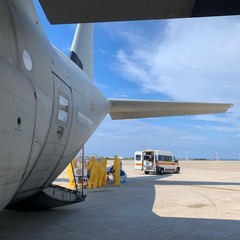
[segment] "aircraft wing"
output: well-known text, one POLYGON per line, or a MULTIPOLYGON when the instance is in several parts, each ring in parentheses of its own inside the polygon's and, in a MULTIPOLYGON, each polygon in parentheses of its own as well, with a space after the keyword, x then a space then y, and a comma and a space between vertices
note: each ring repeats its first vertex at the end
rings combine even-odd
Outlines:
POLYGON ((46 15, 50 23, 75 23, 98 22, 118 21, 139 20, 175 18, 202 17, 213 16, 240 15, 240 0, 39 0, 46 15))
POLYGON ((173 102, 157 101, 153 101, 131 100, 109 99, 112 105, 109 112, 110 115, 113 120, 122 119, 145 118, 155 117, 187 115, 204 114, 219 113, 223 113, 233 106, 232 104, 210 103, 203 103, 181 102, 173 102))

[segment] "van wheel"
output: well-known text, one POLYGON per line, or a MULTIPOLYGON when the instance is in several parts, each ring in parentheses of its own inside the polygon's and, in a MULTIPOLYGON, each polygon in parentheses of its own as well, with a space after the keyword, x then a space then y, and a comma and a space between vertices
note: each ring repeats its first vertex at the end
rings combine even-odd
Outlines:
POLYGON ((162 175, 164 174, 164 168, 161 168, 159 172, 161 176, 162 175))
POLYGON ((145 171, 145 174, 149 174, 149 172, 147 171, 145 171))
POLYGON ((180 167, 177 167, 175 173, 179 173, 180 171, 180 167))

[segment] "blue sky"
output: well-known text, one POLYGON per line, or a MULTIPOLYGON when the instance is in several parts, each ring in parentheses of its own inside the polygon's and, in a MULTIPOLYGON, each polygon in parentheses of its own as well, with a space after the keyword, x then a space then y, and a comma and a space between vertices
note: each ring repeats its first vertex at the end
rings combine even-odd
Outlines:
MULTIPOLYGON (((214 102, 233 103, 234 107, 226 114, 171 117, 112 121, 108 115, 103 122, 92 136, 85 146, 85 153, 107 156, 117 155, 122 156, 132 156, 134 151, 149 148, 165 150, 170 150, 179 158, 184 158, 187 147, 189 158, 208 158, 215 159, 217 150, 220 159, 238 159, 240 150, 240 98, 239 94, 240 86, 240 69, 239 65, 240 59, 240 17, 230 17, 149 21, 142 21, 94 24, 94 82, 107 98, 151 99, 173 101, 214 102)), ((68 55, 75 29, 75 25, 50 25, 38 7, 41 21, 50 41, 62 51, 68 55)))

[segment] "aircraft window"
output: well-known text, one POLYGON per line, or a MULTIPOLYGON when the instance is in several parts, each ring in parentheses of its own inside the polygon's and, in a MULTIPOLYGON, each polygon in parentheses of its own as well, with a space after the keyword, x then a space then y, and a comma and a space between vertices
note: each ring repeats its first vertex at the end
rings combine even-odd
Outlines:
POLYGON ((136 155, 136 160, 141 160, 141 155, 136 155))
POLYGON ((69 100, 64 97, 61 95, 59 95, 59 105, 58 116, 58 120, 63 121, 61 122, 67 123, 68 119, 69 109, 69 100))
POLYGON ((23 53, 23 59, 24 65, 28 71, 31 71, 33 68, 33 62, 31 56, 27 50, 24 50, 23 53))

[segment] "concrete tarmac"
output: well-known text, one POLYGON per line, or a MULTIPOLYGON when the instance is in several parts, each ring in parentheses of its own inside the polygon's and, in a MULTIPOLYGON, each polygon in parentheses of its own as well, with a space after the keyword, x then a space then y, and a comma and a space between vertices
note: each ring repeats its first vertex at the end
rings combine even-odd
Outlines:
POLYGON ((181 161, 181 174, 153 175, 155 174, 146 175, 139 171, 133 170, 133 161, 123 161, 123 168, 128 174, 127 182, 118 187, 112 186, 113 182, 111 179, 107 187, 85 190, 87 197, 85 202, 41 212, 19 212, 12 210, 3 210, 0 214, 0 239, 5 240, 35 240, 39 239, 52 240, 94 240, 103 239, 107 240, 132 239, 144 240, 148 239, 155 240, 167 239, 190 240, 240 240, 240 162, 216 161, 181 161))

